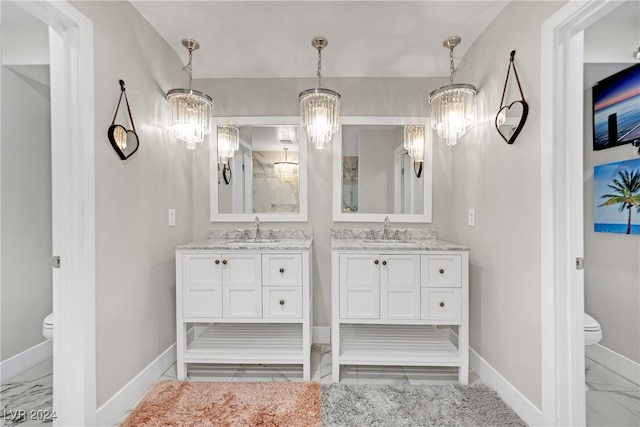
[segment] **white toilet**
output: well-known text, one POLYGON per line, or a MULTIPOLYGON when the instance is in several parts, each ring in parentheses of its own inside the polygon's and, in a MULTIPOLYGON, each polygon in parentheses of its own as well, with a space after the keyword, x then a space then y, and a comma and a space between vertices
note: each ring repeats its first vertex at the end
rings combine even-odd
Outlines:
POLYGON ((599 323, 592 317, 586 313, 584 313, 584 326, 585 342, 585 346, 592 345, 597 343, 601 340, 603 336, 601 328, 599 323))
POLYGON ((51 313, 45 317, 43 321, 42 329, 42 333, 45 338, 49 340, 53 340, 53 313, 51 313))

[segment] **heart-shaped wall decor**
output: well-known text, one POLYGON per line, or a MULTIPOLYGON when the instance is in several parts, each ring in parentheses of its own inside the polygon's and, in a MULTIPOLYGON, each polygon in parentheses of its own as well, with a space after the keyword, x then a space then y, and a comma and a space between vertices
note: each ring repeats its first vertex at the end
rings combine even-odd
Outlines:
POLYGON ((498 112, 495 118, 495 126, 498 132, 503 139, 509 144, 513 144, 521 131, 526 121, 528 114, 529 108, 527 102, 523 100, 516 100, 507 106, 503 106, 498 112), (521 106, 520 119, 518 123, 513 130, 508 139, 500 128, 499 119, 503 111, 508 114, 510 111, 512 116, 515 114, 511 111, 512 107, 517 106, 521 106))
POLYGON ((125 129, 122 125, 114 124, 109 127, 108 132, 108 138, 112 146, 122 161, 125 160, 132 156, 139 148, 139 140, 135 131, 125 129))
POLYGON ((502 138, 509 144, 513 144, 521 131, 527 119, 529 108, 525 98, 515 65, 514 60, 516 51, 514 49, 510 54, 509 64, 501 99, 500 103, 500 107, 494 121, 496 129, 502 138), (505 105, 505 97, 507 90, 511 69, 513 69, 521 99, 512 102, 508 105, 505 105), (517 126, 509 128, 511 132, 508 138, 500 128, 501 122, 504 122, 504 118, 510 113, 510 117, 520 117, 517 126), (513 107, 517 107, 515 111, 511 111, 513 107), (517 111, 518 107, 522 110, 519 112, 517 111))

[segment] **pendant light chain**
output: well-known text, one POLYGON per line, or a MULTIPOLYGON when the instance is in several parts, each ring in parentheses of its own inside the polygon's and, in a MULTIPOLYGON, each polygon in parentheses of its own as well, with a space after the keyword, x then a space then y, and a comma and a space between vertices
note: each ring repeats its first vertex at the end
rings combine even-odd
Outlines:
POLYGON ((317 74, 318 88, 322 87, 321 86, 321 60, 322 62, 321 52, 322 48, 320 47, 318 47, 318 57, 317 74))
POLYGON ((192 87, 192 49, 188 49, 189 55, 189 59, 187 65, 182 69, 187 71, 188 72, 189 80, 189 89, 193 88, 192 87))
POLYGON ((454 61, 453 54, 454 46, 451 46, 450 49, 450 84, 453 85, 453 78, 457 71, 454 65, 454 61))

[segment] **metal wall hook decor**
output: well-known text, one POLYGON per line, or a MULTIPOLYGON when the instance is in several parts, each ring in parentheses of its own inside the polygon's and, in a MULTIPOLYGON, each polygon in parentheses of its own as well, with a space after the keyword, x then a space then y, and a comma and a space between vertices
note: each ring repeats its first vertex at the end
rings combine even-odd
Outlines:
POLYGON ((131 111, 126 93, 125 84, 124 80, 119 80, 121 91, 120 95, 111 125, 108 130, 108 139, 121 160, 125 160, 132 156, 139 148, 139 139, 135 129, 135 127, 131 111), (119 108, 123 95, 125 99, 130 122, 132 129, 126 129, 125 126, 115 123, 119 108))
POLYGON ((516 51, 514 49, 510 54, 508 69, 498 112, 495 118, 495 127, 502 138, 509 144, 513 144, 521 131, 527 119, 529 108, 524 96, 517 72, 514 62, 514 59, 516 51), (520 106, 522 110, 520 114, 520 118, 517 124, 511 128, 511 133, 508 139, 500 128, 500 126, 504 124, 507 118, 507 113, 515 106, 520 106), (504 100, 511 70, 512 68, 513 70, 521 97, 521 99, 514 101, 507 105, 504 100))
POLYGON ((414 172, 417 178, 420 178, 422 174, 423 170, 423 162, 415 162, 413 163, 414 167, 414 172))
MULTIPOLYGON (((232 177, 232 174, 229 160, 227 158, 227 161, 223 163, 219 163, 218 166, 218 170, 222 169, 221 174, 223 179, 225 183, 225 185, 229 185, 231 181, 232 177)), ((220 180, 218 180, 218 184, 220 184, 220 180)))

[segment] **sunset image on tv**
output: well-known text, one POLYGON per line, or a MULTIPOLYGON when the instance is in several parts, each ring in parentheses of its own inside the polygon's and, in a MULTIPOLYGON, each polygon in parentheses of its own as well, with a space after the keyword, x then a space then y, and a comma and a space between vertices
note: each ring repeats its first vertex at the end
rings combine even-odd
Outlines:
POLYGON ((636 64, 597 83, 593 88, 593 109, 594 135, 593 146, 594 150, 599 150, 629 143, 636 139, 640 139, 640 64, 636 64))

